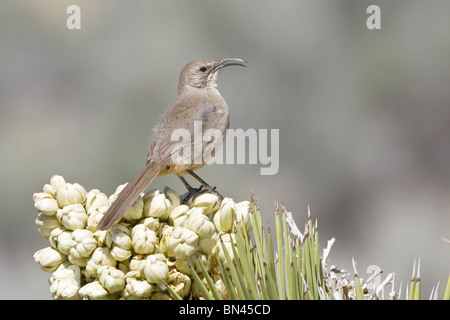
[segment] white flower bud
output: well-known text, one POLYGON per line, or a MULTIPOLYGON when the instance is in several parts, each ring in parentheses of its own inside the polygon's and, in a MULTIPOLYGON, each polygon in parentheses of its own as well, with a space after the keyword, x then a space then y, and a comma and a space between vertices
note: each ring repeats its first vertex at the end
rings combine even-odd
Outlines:
POLYGON ((128 278, 127 276, 126 281, 126 285, 125 290, 127 294, 133 297, 140 298, 147 298, 151 296, 153 290, 153 286, 148 282, 145 280, 138 280, 134 278, 128 278))
POLYGON ((167 265, 165 256, 162 254, 155 254, 147 256, 145 266, 143 270, 143 273, 149 283, 162 284, 167 278, 169 270, 167 265))
POLYGON ((204 192, 197 196, 192 200, 191 206, 204 209, 203 214, 208 215, 217 211, 220 207, 220 202, 218 196, 214 194, 208 192, 204 192))
POLYGON ((204 254, 207 254, 211 252, 216 245, 217 244, 217 240, 216 237, 212 237, 210 238, 200 239, 198 245, 198 251, 204 254))
POLYGON ((188 218, 188 212, 190 212, 189 207, 186 205, 180 205, 173 209, 169 217, 169 223, 173 226, 175 227, 180 226, 184 226, 188 218))
POLYGON ((141 255, 136 255, 132 257, 129 266, 130 272, 133 271, 140 272, 138 273, 143 273, 143 270, 145 266, 146 260, 145 261, 145 256, 141 255))
MULTIPOLYGON (((129 221, 133 221, 141 218, 143 213, 144 204, 144 200, 141 194, 135 201, 132 205, 125 213, 123 217, 125 220, 129 221)), ((109 199, 110 203, 112 204, 118 196, 120 192, 124 189, 127 184, 123 184, 117 188, 115 192, 109 199)))
POLYGON ((49 184, 45 184, 43 188, 44 193, 46 193, 50 195, 54 198, 56 197, 57 190, 51 185, 49 184))
POLYGON ((61 263, 65 261, 67 257, 63 254, 57 250, 51 247, 48 247, 37 251, 33 256, 35 260, 38 264, 40 264, 42 270, 46 272, 52 272, 56 270, 59 266, 61 263))
POLYGON ((76 245, 73 249, 79 252, 80 256, 85 257, 89 257, 92 253, 97 247, 97 240, 94 239, 94 236, 92 232, 88 230, 84 229, 78 229, 74 231, 73 231, 71 235, 76 245))
POLYGON ((194 232, 186 228, 182 227, 175 227, 175 228, 168 238, 166 238, 167 252, 169 256, 175 257, 179 257, 183 258, 191 256, 198 248, 198 244, 199 236, 194 232))
POLYGON ((79 293, 79 294, 83 299, 96 300, 101 300, 108 299, 108 291, 101 285, 99 281, 96 280, 87 284, 80 288, 79 293))
POLYGON ((110 249, 107 247, 99 247, 94 250, 94 251, 92 255, 89 259, 86 266, 86 273, 88 277, 96 277, 97 273, 97 270, 102 266, 116 266, 117 262, 117 260, 115 260, 111 254, 110 249))
POLYGON ((132 240, 132 246, 135 252, 139 254, 150 254, 154 252, 157 247, 158 243, 158 239, 155 232, 151 230, 142 224, 137 224, 132 230, 131 236, 132 240))
POLYGON ((56 216, 48 216, 41 213, 40 213, 36 219, 35 222, 37 226, 40 233, 46 237, 49 237, 52 230, 62 225, 61 224, 57 219, 56 216))
POLYGON ((97 240, 93 238, 95 237, 91 231, 84 229, 78 229, 73 231, 71 236, 75 244, 75 246, 69 250, 68 260, 75 265, 82 267, 86 267, 88 261, 91 254, 97 247, 97 240))
POLYGON ((51 178, 50 183, 53 188, 57 191, 66 184, 66 183, 63 177, 58 175, 53 175, 51 178))
POLYGON ((106 237, 106 242, 107 246, 111 248, 111 254, 115 259, 119 261, 123 261, 131 257, 132 253, 131 251, 132 245, 130 234, 130 229, 124 224, 115 224, 110 233, 106 237))
POLYGON ((57 191, 57 199, 61 207, 64 207, 69 205, 80 204, 85 204, 87 192, 81 185, 77 183, 72 184, 66 183, 57 191))
POLYGON ((220 208, 215 214, 213 218, 213 221, 217 229, 218 230, 224 232, 228 232, 232 231, 234 220, 236 206, 233 200, 229 198, 223 198, 220 208))
POLYGON ((113 267, 101 266, 97 271, 99 277, 99 281, 102 286, 110 293, 115 293, 123 290, 125 283, 125 274, 121 271, 113 267))
POLYGON ((108 197, 97 189, 93 189, 86 194, 86 201, 85 206, 87 213, 92 208, 99 208, 104 206, 109 207, 110 203, 108 197))
POLYGON ((172 210, 176 207, 180 205, 180 200, 177 194, 172 190, 166 187, 163 193, 156 189, 150 191, 145 194, 144 199, 144 208, 143 217, 151 217, 158 218, 163 221, 167 220, 172 210))
POLYGON ((74 300, 79 299, 78 290, 81 288, 71 279, 63 279, 59 280, 52 281, 50 287, 50 291, 52 294, 53 299, 58 300, 74 300))
MULTIPOLYGON (((250 202, 248 201, 243 201, 236 204, 236 212, 235 210, 237 226, 239 227, 242 233, 246 233, 250 232, 252 228, 251 221, 250 206, 250 202)), ((236 227, 234 227, 233 230, 235 232, 236 227)))
POLYGON ((62 263, 52 275, 49 281, 50 285, 50 291, 52 294, 54 299, 79 299, 78 291, 80 288, 81 278, 80 267, 72 265, 67 261, 62 263))
POLYGON ((88 218, 84 208, 81 204, 76 204, 72 205, 67 205, 62 209, 58 209, 56 216, 63 226, 70 230, 83 229, 85 228, 88 218))
POLYGON ((80 269, 78 266, 72 265, 69 261, 65 261, 54 271, 50 280, 61 279, 73 279, 79 283, 81 282, 81 276, 80 269))
POLYGON ((48 216, 52 216, 56 214, 58 209, 59 209, 59 204, 50 194, 42 192, 44 193, 35 193, 33 197, 34 201, 35 201, 34 205, 35 207, 39 212, 48 216))
POLYGON ((156 189, 152 190, 145 194, 144 199, 144 208, 143 213, 144 217, 149 217, 160 218, 162 221, 167 216, 169 207, 170 208, 171 204, 169 199, 166 199, 165 195, 156 189))
POLYGON ((58 228, 53 229, 50 234, 49 241, 52 247, 58 250, 62 253, 66 255, 68 255, 71 248, 75 246, 76 244, 72 239, 71 232, 66 229, 62 227, 58 227, 58 228))
POLYGON ((208 217, 203 214, 203 208, 197 208, 195 207, 190 210, 190 214, 188 216, 185 227, 194 232, 199 236, 199 239, 210 239, 214 234, 216 230, 214 225, 208 218, 208 217))
POLYGON ((170 211, 181 204, 181 201, 179 196, 177 192, 172 189, 168 188, 170 187, 165 186, 163 192, 165 195, 168 200, 169 198, 170 204, 171 202, 171 207, 170 211))
POLYGON ((144 225, 149 229, 157 233, 160 228, 161 224, 158 218, 148 217, 139 221, 139 224, 143 224, 144 225))
POLYGON ((73 248, 72 248, 69 253, 68 258, 69 261, 74 265, 81 267, 86 267, 89 259, 89 257, 83 257, 78 251, 73 248))

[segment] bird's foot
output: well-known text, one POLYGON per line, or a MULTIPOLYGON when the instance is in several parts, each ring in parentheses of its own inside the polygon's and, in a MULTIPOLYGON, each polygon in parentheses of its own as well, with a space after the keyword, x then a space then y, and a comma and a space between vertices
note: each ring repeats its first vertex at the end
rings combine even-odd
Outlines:
POLYGON ((188 193, 182 196, 182 203, 185 204, 189 204, 195 197, 200 195, 204 193, 209 193, 213 194, 217 196, 220 204, 224 198, 216 189, 216 187, 211 187, 207 188, 203 186, 198 187, 200 188, 188 188, 188 193))

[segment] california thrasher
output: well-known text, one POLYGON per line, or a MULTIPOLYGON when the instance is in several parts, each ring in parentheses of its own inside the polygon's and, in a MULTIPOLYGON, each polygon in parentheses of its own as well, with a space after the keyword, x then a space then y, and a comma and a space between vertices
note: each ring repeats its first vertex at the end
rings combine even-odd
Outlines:
POLYGON ((193 172, 205 165, 206 159, 202 156, 200 161, 194 161, 194 155, 203 154, 204 149, 212 146, 216 147, 222 144, 229 126, 228 106, 216 87, 217 74, 222 68, 233 65, 246 66, 246 61, 238 58, 229 58, 218 62, 207 60, 194 61, 187 64, 181 72, 178 87, 178 99, 174 106, 169 110, 156 130, 149 151, 146 164, 139 172, 123 189, 97 225, 97 229, 104 230, 108 229, 121 218, 138 197, 156 177, 174 173, 180 178, 190 192, 197 190, 189 186, 183 175, 190 174, 202 184, 209 192, 215 192, 215 188, 211 187, 193 172), (177 129, 187 130, 193 138, 195 122, 200 121, 202 133, 210 129, 219 130, 222 138, 220 142, 215 139, 204 141, 199 145, 190 140, 189 145, 193 152, 184 154, 190 159, 178 159, 173 155, 178 153, 182 157, 179 141, 172 141, 172 133, 177 129), (203 150, 198 150, 199 146, 203 150))

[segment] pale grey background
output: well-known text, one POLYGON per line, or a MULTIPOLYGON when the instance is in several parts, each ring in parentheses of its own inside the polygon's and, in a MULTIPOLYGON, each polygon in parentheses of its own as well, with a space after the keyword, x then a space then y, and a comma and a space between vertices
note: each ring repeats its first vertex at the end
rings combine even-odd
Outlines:
MULTIPOLYGON (((220 74, 219 87, 231 109, 231 128, 280 129, 280 170, 276 176, 259 176, 259 166, 239 165, 208 166, 197 172, 226 195, 240 201, 248 198, 251 190, 255 192, 266 220, 271 219, 274 200, 282 201, 301 226, 304 222, 309 204, 314 218, 318 218, 322 248, 332 236, 338 238, 329 261, 342 268, 351 269, 351 258, 355 257, 362 277, 368 265, 377 264, 386 272, 396 272, 396 285, 409 282, 414 257, 421 257, 423 297, 428 297, 431 287, 441 282, 440 298, 450 271, 450 246, 441 240, 441 236, 450 237, 450 1, 440 1, 338 1, 334 0, 256 1, 37 1, 6 0, 0 3, 0 209, 0 298, 49 299, 48 274, 42 272, 32 258, 33 253, 49 244, 36 230, 32 196, 55 174, 63 175, 68 182, 78 182, 87 189, 98 188, 108 194, 135 174, 144 163, 153 126, 176 99, 178 75, 182 67, 191 60, 242 57, 250 63, 248 69, 231 68, 220 74), (82 30, 70 32, 66 27, 66 7, 71 4, 81 5, 82 30), (382 16, 382 30, 370 31, 366 28, 366 8, 371 4, 380 4, 382 16)), ((152 187, 171 186, 181 193, 185 190, 176 177, 163 177, 154 182, 152 187)))

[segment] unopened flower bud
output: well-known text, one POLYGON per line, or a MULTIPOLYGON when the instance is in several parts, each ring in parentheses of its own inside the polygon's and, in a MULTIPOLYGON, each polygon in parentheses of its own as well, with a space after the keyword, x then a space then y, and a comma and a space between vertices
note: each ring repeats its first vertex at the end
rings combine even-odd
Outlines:
POLYGON ((132 297, 139 298, 147 298, 151 296, 153 289, 153 287, 148 281, 144 280, 139 280, 135 278, 129 278, 127 275, 126 282, 127 283, 125 288, 126 294, 132 297))
POLYGON ((59 266, 61 263, 65 261, 67 257, 63 254, 57 250, 51 247, 47 247, 45 248, 37 251, 33 256, 35 260, 38 264, 40 264, 42 270, 46 272, 52 272, 56 270, 59 266))
POLYGON ((165 221, 168 219, 171 212, 174 208, 180 205, 180 201, 179 197, 176 192, 171 189, 166 187, 163 193, 156 189, 150 191, 145 194, 144 199, 144 217, 151 217, 158 218, 163 221, 165 221))
POLYGON ((215 214, 213 218, 213 221, 217 229, 218 230, 224 232, 231 232, 233 227, 235 212, 236 208, 235 204, 233 200, 229 198, 223 198, 220 208, 215 214))
POLYGON ((114 267, 102 266, 97 271, 99 277, 99 281, 102 286, 110 293, 115 293, 123 290, 125 283, 125 274, 119 270, 114 267))
POLYGON ((146 260, 145 261, 146 256, 142 255, 136 255, 131 258, 131 260, 129 266, 130 271, 135 271, 141 273, 143 273, 143 270, 145 266, 146 260))
POLYGON ((35 201, 34 205, 35 207, 39 212, 48 216, 51 216, 56 215, 58 208, 59 210, 59 205, 57 201, 49 194, 44 192, 42 193, 35 193, 33 197, 34 201, 35 201))
POLYGON ((217 244, 217 240, 216 237, 212 237, 210 238, 200 239, 198 245, 198 251, 204 254, 207 254, 211 252, 216 245, 217 244))
POLYGON ((220 202, 218 196, 214 194, 208 192, 204 192, 197 196, 193 199, 190 205, 194 207, 200 208, 204 208, 203 214, 208 215, 217 211, 220 207, 220 202))
POLYGON ((170 187, 165 186, 163 192, 165 195, 168 200, 169 198, 170 204, 171 202, 171 207, 170 211, 181 204, 181 202, 180 198, 178 194, 175 190, 168 188, 170 187))
POLYGON ((154 252, 157 247, 158 243, 158 239, 155 232, 151 230, 142 224, 137 224, 139 225, 134 226, 131 233, 132 245, 135 252, 139 254, 150 254, 154 252))
POLYGON ((70 249, 68 257, 69 261, 75 265, 82 267, 86 266, 90 256, 97 247, 97 240, 93 238, 95 237, 91 231, 84 229, 78 229, 73 231, 71 235, 74 242, 75 242, 75 246, 70 249))
POLYGON ((57 190, 51 185, 49 184, 45 184, 43 188, 44 193, 46 193, 50 195, 54 198, 56 197, 57 190))
POLYGON ((183 258, 191 256, 198 248, 199 236, 194 232, 186 228, 182 227, 175 227, 173 231, 170 236, 166 238, 167 251, 169 256, 183 258))
MULTIPOLYGON (((242 233, 246 233, 250 232, 252 228, 251 219, 250 206, 250 202, 248 201, 243 201, 236 204, 236 219, 237 227, 240 228, 240 229, 242 233)), ((236 226, 235 228, 232 229, 236 229, 236 226)), ((237 230, 232 230, 235 231, 237 230)))
POLYGON ((57 191, 57 199, 61 208, 69 205, 80 204, 84 204, 86 199, 86 195, 87 193, 85 189, 81 185, 77 183, 72 184, 66 183, 57 191))
POLYGON ((169 213, 169 209, 171 208, 171 204, 170 200, 166 198, 165 194, 160 192, 160 191, 156 189, 152 190, 145 194, 144 199, 144 208, 143 213, 144 217, 151 217, 158 218, 161 220, 167 220, 169 213))
POLYGON ((190 213, 186 222, 185 227, 194 232, 199 236, 199 239, 210 239, 214 234, 216 232, 214 224, 208 219, 208 217, 203 214, 203 208, 197 208, 195 207, 190 210, 190 213))
POLYGON ((57 227, 51 231, 49 239, 48 239, 52 247, 58 250, 62 253, 66 255, 68 255, 71 248, 75 246, 76 244, 72 239, 71 232, 68 230, 62 227, 57 227))
POLYGON ((84 208, 81 204, 75 204, 73 205, 67 205, 62 209, 58 209, 56 217, 61 223, 65 227, 70 230, 83 229, 85 228, 88 218, 84 208))
POLYGON ((144 225, 149 229, 155 232, 155 233, 159 231, 161 224, 158 218, 148 217, 147 218, 141 219, 139 222, 139 224, 143 224, 144 225))
POLYGON ((123 261, 129 258, 132 254, 131 250, 132 246, 131 243, 130 230, 128 226, 124 224, 115 224, 110 233, 106 237, 106 242, 107 246, 111 248, 111 254, 115 259, 119 261, 123 261))
POLYGON ((186 205, 180 205, 172 210, 169 217, 169 223, 173 226, 175 227, 180 226, 184 226, 187 220, 189 214, 188 213, 190 210, 188 206, 186 205))
POLYGON ((143 273, 149 283, 162 284, 167 278, 169 270, 167 265, 165 256, 162 254, 155 254, 147 256, 145 266, 143 270, 143 273))
POLYGON ((57 175, 53 175, 51 178, 50 183, 51 186, 57 191, 61 188, 66 184, 65 179, 61 176, 57 175))
POLYGON ((102 286, 98 280, 95 280, 95 281, 88 283, 82 287, 81 287, 79 291, 79 295, 84 299, 93 300, 101 300, 108 299, 108 291, 102 286))
POLYGON ((81 275, 79 267, 72 265, 67 261, 59 266, 55 272, 53 272, 52 276, 49 281, 50 285, 50 291, 52 294, 53 298, 58 300, 62 299, 67 300, 79 299, 78 290, 80 289, 80 285, 81 281, 80 276, 81 275))
POLYGON ((79 292, 80 287, 71 279, 63 279, 59 280, 56 280, 52 282, 50 282, 50 291, 52 294, 53 299, 58 300, 74 300, 79 299, 78 290, 79 292))
POLYGON ((105 206, 109 207, 110 203, 108 197, 97 189, 93 189, 86 194, 86 201, 85 206, 87 213, 92 208, 99 208, 105 206))
POLYGON ((107 247, 99 247, 94 250, 94 251, 88 261, 86 267, 86 273, 88 277, 96 277, 97 273, 97 270, 102 266, 116 266, 117 262, 117 260, 115 260, 111 254, 110 249, 107 247))
POLYGON ((49 237, 52 230, 62 225, 61 224, 57 219, 56 216, 48 216, 41 213, 40 213, 36 219, 35 222, 37 226, 40 233, 46 237, 49 237))

